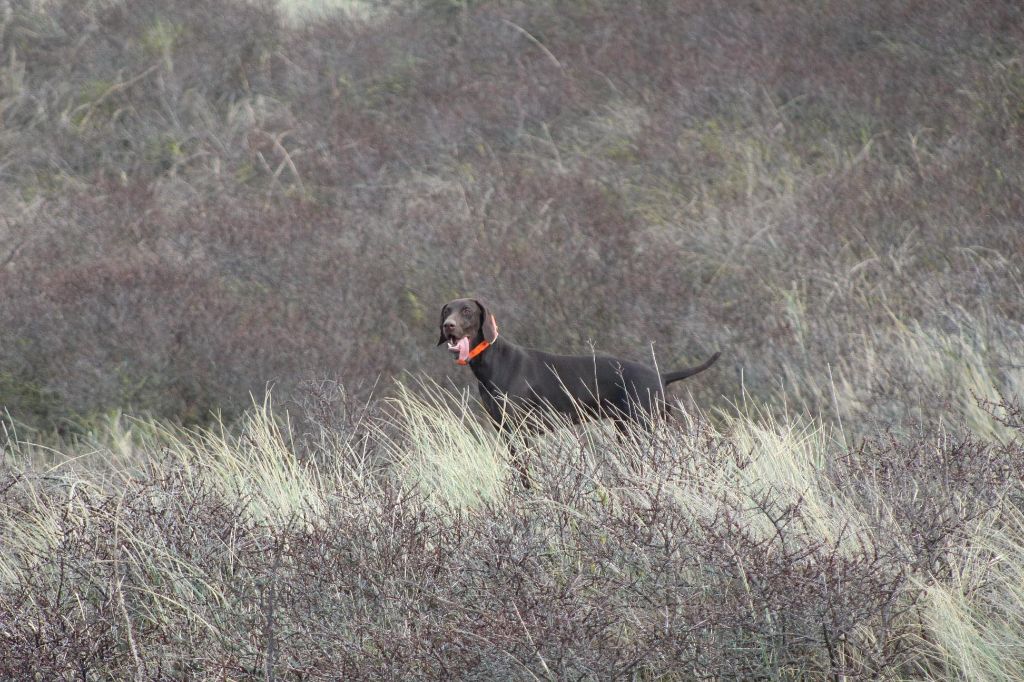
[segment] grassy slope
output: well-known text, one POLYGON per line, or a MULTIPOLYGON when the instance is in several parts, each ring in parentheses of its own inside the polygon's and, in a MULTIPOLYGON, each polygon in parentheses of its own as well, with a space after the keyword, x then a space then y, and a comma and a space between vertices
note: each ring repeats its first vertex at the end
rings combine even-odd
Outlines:
POLYGON ((383 413, 356 412, 346 426, 307 432, 302 444, 266 405, 252 410, 239 434, 172 432, 148 423, 118 419, 67 454, 24 443, 10 443, 2 489, 0 584, 4 676, 160 677, 280 676, 307 679, 391 676, 510 678, 646 676, 805 679, 835 674, 855 677, 1013 679, 1021 674, 1020 574, 1024 569, 1024 520, 1021 516, 1020 441, 997 446, 965 433, 930 431, 905 439, 878 437, 848 451, 820 421, 733 418, 725 432, 698 418, 621 443, 607 430, 565 430, 543 440, 531 457, 536 489, 523 493, 489 430, 469 421, 455 396, 427 400, 407 391, 383 413))
POLYGON ((1016 3, 429 2, 375 19, 328 17, 304 24, 285 22, 266 4, 152 2, 22 6, 2 18, 0 79, 0 401, 17 420, 60 430, 59 439, 24 429, 5 443, 0 514, 0 675, 237 676, 279 673, 509 677, 593 675, 858 676, 1015 679, 1020 676, 1022 547, 1019 416, 1011 401, 1024 393, 1024 263, 1022 13, 1016 3), (728 358, 686 388, 710 418, 622 446, 598 430, 560 433, 533 455, 539 491, 519 492, 490 433, 462 410, 398 389, 391 407, 358 408, 379 374, 425 373, 447 383, 450 366, 431 351, 436 305, 470 290, 490 296, 510 337, 532 345, 643 356, 652 339, 663 367, 723 348, 728 358), (268 409, 252 409, 239 427, 198 435, 103 414, 121 408, 194 424, 221 409, 230 421, 268 381, 304 408, 292 434, 268 409), (346 398, 329 401, 329 384, 301 384, 327 373, 344 381, 346 398))
POLYGON ((963 388, 987 382, 1019 392, 1022 331, 1022 124, 1024 19, 1017 3, 778 2, 719 5, 700 2, 426 2, 421 9, 382 10, 376 21, 330 17, 295 26, 261 3, 145 2, 126 12, 119 3, 52 3, 35 12, 19 7, 4 20, 1 107, 3 112, 0 337, 0 400, 21 419, 50 426, 70 417, 124 408, 195 423, 217 409, 234 416, 271 381, 282 399, 306 378, 332 376, 364 395, 377 379, 410 370, 442 379, 449 370, 430 344, 436 310, 443 301, 472 291, 490 297, 509 338, 535 346, 647 358, 653 341, 662 366, 682 365, 719 348, 728 354, 718 371, 688 385, 703 408, 738 401, 743 390, 762 400, 828 414, 841 404, 850 429, 872 418, 887 424, 962 408, 963 388))

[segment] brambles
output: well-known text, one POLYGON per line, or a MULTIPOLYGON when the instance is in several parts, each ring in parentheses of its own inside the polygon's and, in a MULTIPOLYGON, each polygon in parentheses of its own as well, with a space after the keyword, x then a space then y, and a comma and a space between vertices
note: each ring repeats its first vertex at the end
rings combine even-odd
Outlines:
POLYGON ((6 439, 0 491, 0 677, 526 677, 1022 677, 1019 663, 1024 543, 1019 474, 1024 321, 1022 124, 1024 19, 1018 2, 771 2, 365 2, 359 12, 285 21, 273 4, 243 0, 84 3, 70 0, 0 6, 0 423, 6 439), (467 385, 432 348, 439 303, 474 291, 493 300, 504 333, 529 346, 649 359, 651 341, 663 369, 723 348, 720 366, 685 387, 710 418, 621 444, 592 429, 545 438, 531 463, 540 491, 528 497, 506 481, 501 451, 469 413, 392 388, 404 371, 467 385), (271 384, 282 404, 308 407, 290 429, 270 407, 244 409, 271 384), (213 426, 214 434, 185 434, 165 423, 213 426), (130 421, 120 411, 169 421, 130 421))
MULTIPOLYGON (((843 417, 848 425, 925 420, 946 408, 928 401, 942 395, 956 412, 985 382, 1012 394, 1024 380, 1011 350, 1021 345, 1021 164, 1022 16, 1015 2, 953 3, 905 8, 882 2, 780 3, 734 8, 691 2, 370 3, 360 12, 284 22, 269 3, 231 2, 51 3, 12 7, 0 30, 0 107, 7 136, 0 159, 0 372, 1 402, 19 419, 48 426, 121 407, 190 423, 209 423, 213 411, 231 419, 270 382, 282 398, 310 378, 342 378, 351 389, 406 370, 444 376, 429 340, 438 303, 473 291, 489 296, 502 313, 503 329, 525 344, 583 353, 590 343, 617 356, 647 358, 652 340, 664 367, 723 347, 729 364, 688 387, 704 408, 742 394, 843 417)), ((987 416, 968 416, 987 432, 987 416)))
MULTIPOLYGON (((466 429, 464 412, 406 394, 399 412, 358 440, 334 430, 335 450, 303 451, 265 408, 251 411, 239 435, 167 433, 144 424, 118 426, 86 452, 45 471, 33 463, 53 460, 53 453, 11 441, 0 490, 0 534, 6 550, 0 565, 0 674, 6 676, 205 677, 272 674, 310 679, 419 675, 429 677, 710 677, 728 678, 945 675, 968 662, 944 615, 954 593, 965 612, 984 610, 1004 577, 1021 570, 1019 511, 1021 444, 992 445, 961 433, 923 431, 912 438, 883 437, 848 452, 826 438, 813 441, 818 463, 794 454, 795 438, 818 437, 823 425, 733 423, 735 428, 768 429, 779 439, 747 449, 700 418, 619 441, 602 429, 558 431, 539 442, 533 458, 536 491, 523 493, 487 430, 449 450, 421 452, 418 466, 444 467, 467 458, 493 462, 452 482, 417 475, 403 459, 410 451, 466 429), (109 456, 121 463, 112 471, 101 465, 109 456)), ((978 640, 1010 637, 1002 631, 978 634, 978 640)), ((1001 618, 1016 618, 1004 604, 1001 618)))

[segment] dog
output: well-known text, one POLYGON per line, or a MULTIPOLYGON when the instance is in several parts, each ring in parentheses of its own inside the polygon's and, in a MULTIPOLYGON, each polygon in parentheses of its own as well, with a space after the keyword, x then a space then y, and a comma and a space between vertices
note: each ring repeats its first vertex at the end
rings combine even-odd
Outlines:
POLYGON ((441 310, 439 346, 446 344, 460 365, 468 366, 478 380, 481 401, 498 431, 504 436, 525 487, 530 487, 527 465, 517 455, 511 442, 511 425, 507 415, 510 408, 524 410, 535 417, 528 421, 530 431, 536 432, 553 424, 551 417, 560 415, 576 424, 584 418, 611 418, 621 433, 631 424, 646 424, 655 415, 664 416, 670 410, 665 398, 665 386, 705 371, 721 357, 718 351, 701 365, 664 373, 641 363, 597 355, 560 355, 518 346, 499 333, 494 312, 477 298, 460 298, 445 304, 441 310))

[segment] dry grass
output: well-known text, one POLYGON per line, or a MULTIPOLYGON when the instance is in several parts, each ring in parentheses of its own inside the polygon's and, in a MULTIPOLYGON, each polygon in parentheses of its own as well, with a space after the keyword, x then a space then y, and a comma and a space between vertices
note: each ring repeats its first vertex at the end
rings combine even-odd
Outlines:
POLYGON ((758 678, 1015 679, 1021 676, 1021 397, 1024 393, 1024 146, 1024 14, 1016 1, 906 3, 856 0, 764 3, 483 1, 360 2, 354 11, 245 0, 0 2, 0 420, 5 433, 0 498, 0 678, 195 677, 758 678), (546 349, 650 358, 666 369, 723 349, 719 365, 684 385, 682 423, 618 442, 603 429, 564 430, 540 442, 531 459, 537 491, 519 490, 500 446, 467 397, 471 379, 433 348, 437 307, 467 292, 488 296, 509 339, 546 349), (278 406, 252 402, 272 385, 278 406))
POLYGON ((443 384, 449 367, 430 351, 437 306, 469 291, 490 297, 510 338, 531 346, 646 358, 652 340, 665 367, 724 349, 723 366, 690 386, 698 405, 713 410, 752 394, 758 401, 841 418, 852 435, 946 411, 940 396, 969 411, 973 405, 947 389, 972 381, 962 371, 1013 385, 1022 330, 1022 158, 1020 154, 1023 22, 1015 1, 904 7, 885 2, 837 1, 810 11, 803 1, 726 8, 699 2, 647 3, 450 2, 384 3, 370 15, 335 13, 294 24, 265 2, 147 2, 57 3, 12 7, 0 29, 0 106, 6 131, 0 155, 0 288, 0 396, 15 418, 52 429, 117 409, 208 426, 214 413, 231 422, 271 381, 280 400, 291 400, 302 381, 327 375, 357 392, 383 376, 422 371, 443 384), (847 414, 834 415, 834 391, 850 391, 847 414), (929 368, 921 371, 906 343, 917 345, 929 368))
POLYGON ((387 411, 358 419, 357 434, 321 428, 316 447, 298 446, 266 405, 252 408, 238 433, 174 430, 118 418, 88 442, 57 450, 10 439, 5 450, 0 519, 0 618, 4 677, 275 676, 309 679, 395 675, 482 677, 811 677, 1012 678, 1016 658, 1005 653, 1022 642, 1019 584, 1022 544, 1020 442, 986 443, 965 432, 927 431, 910 438, 880 438, 846 450, 823 423, 810 419, 732 416, 721 429, 697 413, 618 442, 606 428, 561 429, 538 441, 532 459, 536 490, 523 492, 492 432, 467 415, 456 394, 431 398, 403 389, 387 411))

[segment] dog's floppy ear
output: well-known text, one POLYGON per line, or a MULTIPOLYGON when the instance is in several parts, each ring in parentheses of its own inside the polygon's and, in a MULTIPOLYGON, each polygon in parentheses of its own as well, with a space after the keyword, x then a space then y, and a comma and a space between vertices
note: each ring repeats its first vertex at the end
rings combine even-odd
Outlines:
POLYGON ((486 304, 480 299, 474 299, 480 309, 481 317, 481 327, 484 339, 489 343, 494 343, 498 336, 498 330, 497 325, 493 311, 488 304, 486 304))
POLYGON ((445 313, 448 305, 442 306, 440 321, 439 325, 440 329, 440 333, 437 345, 438 346, 445 344, 447 340, 444 331, 445 313))

